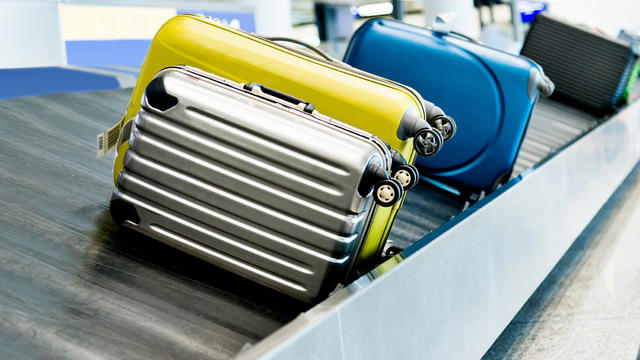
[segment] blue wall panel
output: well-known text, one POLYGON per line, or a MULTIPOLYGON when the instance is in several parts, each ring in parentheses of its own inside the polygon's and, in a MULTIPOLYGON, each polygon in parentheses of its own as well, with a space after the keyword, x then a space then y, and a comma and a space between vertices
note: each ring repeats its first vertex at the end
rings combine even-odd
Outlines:
POLYGON ((40 95, 50 93, 66 91, 79 91, 102 90, 119 89, 120 85, 118 81, 114 76, 103 75, 83 71, 54 67, 41 67, 37 68, 0 69, 0 99, 23 96, 40 95))
MULTIPOLYGON (((151 39, 111 39, 109 40, 77 40, 65 41, 67 60, 67 64, 81 66, 125 66, 138 68, 142 65, 151 42, 151 39)), ((219 19, 226 24, 237 27, 248 32, 255 32, 255 18, 254 13, 250 12, 218 11, 206 11, 182 9, 177 11, 178 14, 191 13, 219 19)))
POLYGON ((122 66, 139 67, 142 65, 151 41, 150 39, 135 39, 133 40, 96 40, 66 41, 67 62, 69 65, 86 66, 122 66))

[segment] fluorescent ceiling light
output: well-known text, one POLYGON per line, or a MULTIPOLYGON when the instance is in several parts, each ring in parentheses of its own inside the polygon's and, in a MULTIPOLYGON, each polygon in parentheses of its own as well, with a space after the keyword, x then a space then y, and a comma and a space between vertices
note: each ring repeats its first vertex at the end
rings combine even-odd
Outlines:
POLYGON ((391 2, 385 2, 383 3, 376 3, 357 6, 352 7, 352 14, 357 17, 371 17, 376 16, 387 15, 391 14, 393 10, 393 6, 391 2))

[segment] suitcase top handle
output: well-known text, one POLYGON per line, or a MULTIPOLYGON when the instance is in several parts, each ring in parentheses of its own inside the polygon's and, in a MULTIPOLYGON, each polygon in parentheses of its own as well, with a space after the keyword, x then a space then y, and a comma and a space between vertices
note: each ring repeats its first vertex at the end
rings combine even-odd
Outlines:
MULTIPOLYGON (((555 89, 555 85, 544 73, 543 69, 533 60, 527 57, 520 55, 521 57, 525 58, 534 64, 538 68, 539 72, 531 73, 528 92, 531 99, 535 99, 535 90, 538 90, 543 97, 547 97, 551 95, 555 89)), ((451 30, 451 27, 443 16, 437 15, 431 27, 427 27, 427 29, 441 36, 448 35, 453 35, 475 44, 482 45, 480 42, 464 34, 456 32, 451 30)))
POLYGON ((333 62, 337 60, 333 58, 320 49, 304 41, 292 38, 284 37, 262 37, 264 39, 275 42, 288 42, 303 46, 304 47, 315 53, 321 57, 325 60, 333 62))
POLYGON ((451 31, 451 26, 446 20, 443 15, 437 15, 431 27, 432 31, 442 34, 449 34, 451 31))
POLYGON ((453 35, 469 41, 473 43, 479 44, 479 42, 475 39, 462 33, 457 32, 452 30, 450 25, 442 15, 438 15, 431 26, 427 26, 426 29, 431 31, 437 34, 444 35, 453 35))
POLYGON ((300 99, 291 95, 284 93, 257 83, 248 83, 243 86, 244 89, 256 94, 260 95, 264 94, 290 103, 307 113, 312 114, 315 109, 314 104, 300 99))

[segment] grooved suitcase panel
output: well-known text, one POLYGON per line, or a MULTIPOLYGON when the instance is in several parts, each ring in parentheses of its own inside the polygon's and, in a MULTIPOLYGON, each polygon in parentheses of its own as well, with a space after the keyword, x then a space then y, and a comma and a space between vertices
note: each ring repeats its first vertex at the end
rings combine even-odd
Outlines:
POLYGON ((376 207, 371 196, 362 197, 357 190, 367 168, 376 163, 387 170, 391 160, 383 145, 368 134, 316 114, 311 115, 241 89, 240 85, 204 77, 180 68, 163 70, 157 77, 167 95, 176 98, 176 104, 164 110, 153 106, 157 98, 149 92, 143 98, 142 109, 134 120, 114 198, 134 206, 139 221, 120 221, 125 225, 245 277, 304 300, 311 300, 326 293, 344 279, 361 246, 376 207))
MULTIPOLYGON (((164 68, 175 66, 191 66, 239 83, 259 83, 311 103, 322 113, 375 135, 386 141, 392 149, 398 151, 408 162, 413 163, 417 154, 413 145, 413 138, 398 138, 398 130, 404 119, 414 119, 426 127, 425 114, 421 96, 413 89, 353 69, 338 61, 323 58, 300 49, 295 45, 279 43, 226 26, 217 21, 200 16, 183 14, 170 19, 159 29, 151 43, 126 112, 119 125, 137 116, 144 90, 155 75, 164 68)), ((394 219, 402 203, 398 202, 393 207, 377 208, 358 261, 363 261, 376 255, 387 237, 394 219)), ((122 170, 122 162, 114 162, 114 175, 122 170)))
POLYGON ((540 64, 546 73, 556 85, 554 96, 571 102, 575 102, 593 111, 607 111, 613 109, 622 93, 632 57, 632 50, 629 45, 621 41, 598 34, 588 29, 568 24, 546 15, 540 14, 535 19, 528 33, 521 51, 521 55, 527 56, 540 64))

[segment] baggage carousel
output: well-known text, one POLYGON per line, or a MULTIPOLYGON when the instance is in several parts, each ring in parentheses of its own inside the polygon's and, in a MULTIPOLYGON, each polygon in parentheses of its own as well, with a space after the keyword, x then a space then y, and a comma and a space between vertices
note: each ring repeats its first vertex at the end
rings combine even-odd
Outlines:
POLYGON ((78 93, 60 93, 0 101, 0 193, 0 248, 0 358, 138 358, 163 357, 228 359, 236 356, 278 358, 348 358, 359 350, 358 357, 480 358, 594 215, 640 159, 640 104, 634 104, 606 122, 549 100, 540 103, 536 109, 511 182, 474 204, 423 181, 408 194, 389 239, 407 249, 313 308, 245 280, 143 236, 116 227, 107 211, 112 185, 112 156, 95 158, 95 136, 118 121, 128 101, 132 89, 78 93), (417 333, 423 334, 422 341, 412 341, 417 333))

